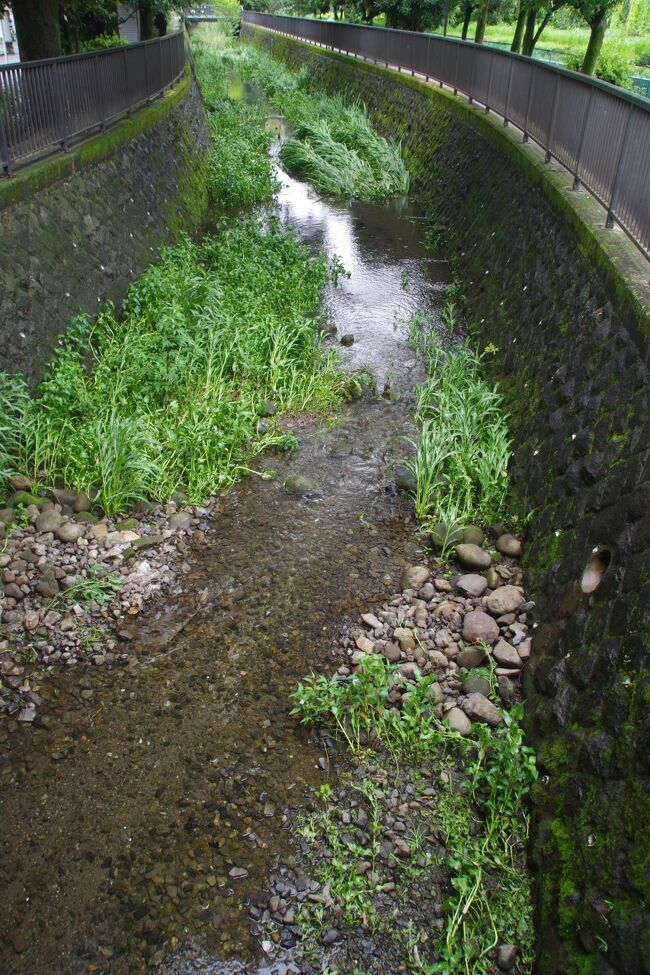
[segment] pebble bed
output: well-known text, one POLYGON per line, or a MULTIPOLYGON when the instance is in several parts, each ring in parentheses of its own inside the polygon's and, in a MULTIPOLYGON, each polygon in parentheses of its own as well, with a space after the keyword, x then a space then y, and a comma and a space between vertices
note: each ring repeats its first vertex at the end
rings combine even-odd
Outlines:
POLYGON ((59 489, 32 496, 32 484, 23 477, 11 478, 15 492, 10 506, 0 510, 0 710, 17 722, 33 723, 41 700, 36 688, 44 672, 56 665, 71 667, 84 663, 100 667, 129 659, 127 631, 120 632, 125 621, 139 614, 147 602, 169 591, 179 577, 191 572, 187 554, 205 537, 218 503, 213 498, 204 506, 185 506, 181 500, 163 505, 140 504, 127 519, 111 519, 94 515, 91 499, 85 494, 59 489), (84 583, 105 579, 104 592, 97 593, 97 598, 84 598, 84 583))

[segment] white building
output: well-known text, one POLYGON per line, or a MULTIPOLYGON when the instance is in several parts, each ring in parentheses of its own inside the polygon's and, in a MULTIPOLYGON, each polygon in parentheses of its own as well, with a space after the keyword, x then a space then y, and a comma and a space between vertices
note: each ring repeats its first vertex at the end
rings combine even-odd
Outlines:
MULTIPOLYGON (((129 43, 134 43, 140 41, 140 24, 139 11, 137 5, 126 3, 118 3, 118 28, 120 37, 124 39, 129 43)), ((170 13, 167 18, 167 30, 170 32, 178 30, 180 25, 180 19, 176 13, 170 13)))
POLYGON ((19 56, 18 45, 12 11, 10 8, 0 17, 0 64, 5 64, 19 61, 19 56))

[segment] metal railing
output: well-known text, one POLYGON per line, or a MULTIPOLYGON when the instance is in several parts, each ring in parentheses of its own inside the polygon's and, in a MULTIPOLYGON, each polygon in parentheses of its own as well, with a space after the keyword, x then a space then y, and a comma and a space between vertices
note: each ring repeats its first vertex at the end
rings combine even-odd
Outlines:
POLYGON ((7 176, 17 169, 58 151, 64 151, 88 136, 105 130, 114 122, 153 100, 179 79, 186 67, 184 32, 179 31, 162 37, 135 44, 90 53, 31 62, 23 62, 0 67, 0 165, 7 176))
POLYGON ((512 124, 522 130, 524 143, 531 139, 545 150, 547 163, 554 157, 574 176, 574 190, 582 183, 606 209, 606 226, 611 228, 615 220, 634 241, 646 258, 650 259, 650 100, 573 71, 474 43, 436 35, 243 11, 243 22, 280 32, 306 41, 432 79, 503 117, 504 125, 512 124))

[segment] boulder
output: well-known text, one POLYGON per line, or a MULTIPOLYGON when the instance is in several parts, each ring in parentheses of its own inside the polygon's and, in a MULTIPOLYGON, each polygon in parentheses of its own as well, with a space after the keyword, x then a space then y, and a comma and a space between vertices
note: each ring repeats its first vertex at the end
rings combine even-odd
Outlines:
POLYGON ((463 668, 469 669, 480 666, 484 661, 486 657, 485 650, 479 646, 473 646, 462 649, 454 658, 457 665, 463 668))
POLYGON ((456 584, 458 589, 467 596, 477 598, 483 595, 488 585, 486 578, 483 576, 475 573, 471 573, 462 576, 458 579, 456 584))
POLYGON ((484 641, 489 645, 493 644, 499 637, 499 628, 495 620, 487 614, 480 610, 476 610, 466 614, 463 620, 462 636, 468 642, 474 644, 480 640, 484 641))
POLYGON ((319 498, 323 496, 323 492, 320 485, 306 476, 299 474, 293 474, 288 477, 283 484, 283 488, 288 494, 310 498, 319 498))
POLYGON ((492 726, 496 726, 502 722, 502 716, 498 708, 487 699, 483 694, 474 692, 465 697, 460 706, 464 712, 470 719, 482 722, 492 726))
POLYGON ((54 509, 49 509, 41 512, 38 516, 35 523, 37 531, 43 533, 50 532, 54 532, 62 525, 62 515, 54 509))
POLYGON ((64 543, 75 543, 79 538, 83 537, 86 531, 86 526, 70 521, 68 521, 60 525, 55 533, 57 538, 64 543))
POLYGON ((464 712, 459 707, 453 707, 445 716, 445 722, 451 730, 459 733, 463 736, 468 736, 472 730, 472 723, 464 712))
POLYGON ((401 585, 403 589, 411 589, 418 591, 427 582, 431 575, 429 569, 424 566, 411 566, 404 570, 401 579, 401 585))
POLYGON ((492 652, 495 659, 501 667, 522 667, 522 661, 516 649, 504 640, 500 638, 494 647, 492 652))
POLYGON ((524 603, 525 599, 519 589, 511 585, 505 585, 500 587, 486 597, 485 603, 490 613, 497 617, 514 612, 524 603))
POLYGON ((511 534, 508 533, 500 535, 495 544, 496 550, 506 556, 514 558, 519 558, 522 553, 522 545, 520 540, 511 534))
POLYGON ((489 569, 492 563, 491 555, 476 544, 468 544, 462 543, 456 547, 456 554, 459 560, 464 567, 470 570, 476 570, 483 571, 489 569))

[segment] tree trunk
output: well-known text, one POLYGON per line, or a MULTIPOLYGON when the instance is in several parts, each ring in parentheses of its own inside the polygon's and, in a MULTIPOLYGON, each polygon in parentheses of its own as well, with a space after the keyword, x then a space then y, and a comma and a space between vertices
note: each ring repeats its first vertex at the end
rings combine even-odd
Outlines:
POLYGON ((466 41, 470 23, 474 8, 471 4, 467 4, 465 8, 463 24, 462 31, 462 39, 466 41))
POLYGON ((478 11, 478 15, 475 36, 475 43, 482 44, 484 40, 485 31, 487 20, 489 0, 480 0, 478 11))
POLYGON ((13 0, 13 11, 21 61, 36 60, 59 56, 61 52, 61 42, 58 18, 58 0, 13 0))
POLYGON ((530 56, 532 54, 536 20, 536 11, 535 9, 527 11, 525 29, 522 45, 522 54, 530 56))
POLYGON ((520 5, 513 39, 511 47, 511 51, 515 53, 521 53, 522 43, 527 14, 522 2, 520 5))
POLYGON ((591 31, 586 53, 580 71, 590 76, 594 74, 602 47, 608 23, 604 10, 594 18, 590 24, 591 31))
POLYGON ((558 4, 549 9, 543 18, 533 37, 529 54, 532 56, 536 45, 553 14, 560 8, 561 4, 558 4))
POLYGON ((146 2, 139 4, 140 41, 151 39, 154 35, 154 25, 153 12, 151 6, 146 2))

